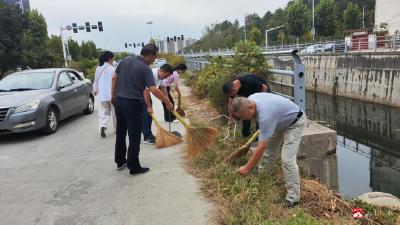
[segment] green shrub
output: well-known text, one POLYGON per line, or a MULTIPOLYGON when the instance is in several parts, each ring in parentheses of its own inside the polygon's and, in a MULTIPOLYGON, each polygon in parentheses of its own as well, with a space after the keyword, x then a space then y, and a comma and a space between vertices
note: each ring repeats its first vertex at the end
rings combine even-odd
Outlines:
POLYGON ((80 72, 83 72, 86 78, 91 80, 92 82, 94 79, 95 71, 98 64, 98 62, 97 60, 93 60, 83 59, 77 62, 72 62, 69 67, 70 68, 74 69, 80 72))
POLYGON ((170 65, 174 67, 180 64, 184 63, 184 58, 181 56, 175 54, 169 53, 158 53, 157 56, 159 58, 165 58, 170 65))
POLYGON ((203 69, 199 71, 194 75, 186 79, 188 84, 192 86, 193 93, 200 98, 208 98, 214 107, 221 113, 226 113, 226 107, 228 99, 222 93, 222 85, 226 82, 233 79, 235 76, 246 73, 252 73, 262 77, 267 80, 271 79, 268 72, 268 65, 260 47, 254 42, 251 41, 246 43, 242 42, 237 43, 235 50, 235 56, 233 59, 220 57, 207 59, 210 63, 203 69))

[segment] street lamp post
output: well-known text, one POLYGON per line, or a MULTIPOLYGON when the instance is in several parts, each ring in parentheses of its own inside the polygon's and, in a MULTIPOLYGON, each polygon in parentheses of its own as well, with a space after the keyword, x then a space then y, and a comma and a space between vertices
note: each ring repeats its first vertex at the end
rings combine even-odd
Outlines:
POLYGON ((246 23, 247 17, 246 19, 247 15, 248 14, 245 14, 244 23, 244 34, 245 42, 247 42, 247 34, 246 27, 246 23))
POLYGON ((313 42, 315 42, 315 7, 314 0, 312 0, 312 29, 311 31, 313 39, 313 42))
POLYGON ((268 50, 268 32, 272 31, 285 27, 285 25, 282 25, 280 26, 266 30, 265 32, 266 36, 266 41, 265 39, 266 43, 266 50, 268 50))
POLYGON ((151 26, 153 23, 153 21, 149 21, 145 23, 148 25, 149 25, 150 33, 150 38, 152 39, 153 38, 152 35, 152 30, 151 26))

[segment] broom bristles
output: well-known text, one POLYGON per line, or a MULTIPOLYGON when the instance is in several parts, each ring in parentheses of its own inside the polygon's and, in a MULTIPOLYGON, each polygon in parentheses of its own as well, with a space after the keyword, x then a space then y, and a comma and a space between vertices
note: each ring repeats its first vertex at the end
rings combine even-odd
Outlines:
POLYGON ((218 132, 219 131, 215 128, 209 127, 202 127, 198 128, 191 128, 187 129, 186 139, 187 143, 188 156, 190 157, 194 157, 204 150, 210 145, 214 143, 215 143, 218 132))
POLYGON ((223 160, 223 163, 230 163, 232 161, 245 155, 250 151, 250 146, 246 145, 245 145, 243 146, 242 146, 238 149, 232 153, 227 157, 223 160))
POLYGON ((156 141, 156 147, 159 148, 164 148, 179 144, 180 143, 182 142, 182 139, 179 137, 170 132, 169 132, 161 127, 159 127, 157 128, 156 141))

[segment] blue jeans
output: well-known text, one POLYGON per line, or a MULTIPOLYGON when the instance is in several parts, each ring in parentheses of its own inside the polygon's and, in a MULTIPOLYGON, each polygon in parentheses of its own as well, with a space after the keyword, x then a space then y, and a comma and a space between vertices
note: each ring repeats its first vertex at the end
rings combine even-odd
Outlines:
POLYGON ((142 133, 144 138, 146 139, 147 138, 151 135, 153 135, 151 129, 152 123, 152 119, 147 110, 147 106, 144 100, 142 101, 143 109, 141 114, 142 119, 142 123, 141 130, 142 133))

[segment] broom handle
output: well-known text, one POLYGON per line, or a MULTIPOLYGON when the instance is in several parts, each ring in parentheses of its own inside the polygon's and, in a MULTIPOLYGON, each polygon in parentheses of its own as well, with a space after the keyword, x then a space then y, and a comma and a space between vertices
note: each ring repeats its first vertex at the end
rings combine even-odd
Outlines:
POLYGON ((178 108, 182 107, 181 106, 181 97, 179 95, 178 102, 178 108))
POLYGON ((258 136, 260 131, 258 129, 252 136, 245 144, 244 146, 250 146, 251 144, 252 143, 253 143, 258 136))
POLYGON ((191 128, 189 124, 183 119, 185 118, 183 118, 174 110, 172 110, 171 113, 182 123, 184 127, 188 129, 191 128))
POLYGON ((155 123, 157 127, 161 127, 158 121, 152 112, 151 114, 150 112, 150 115, 155 123))

